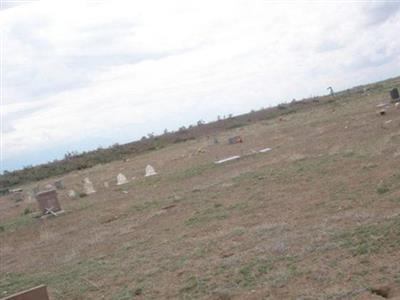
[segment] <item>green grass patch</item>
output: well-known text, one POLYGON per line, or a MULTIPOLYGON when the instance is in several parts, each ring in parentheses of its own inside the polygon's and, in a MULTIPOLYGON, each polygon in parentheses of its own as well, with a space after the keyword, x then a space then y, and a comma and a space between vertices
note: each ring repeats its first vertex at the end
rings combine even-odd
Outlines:
POLYGON ((181 180, 190 178, 202 175, 211 170, 215 168, 215 164, 211 163, 206 163, 208 164, 198 165, 194 166, 179 172, 175 173, 169 177, 171 179, 175 181, 176 180, 181 180))
POLYGON ((187 278, 185 282, 183 287, 179 291, 183 299, 193 299, 193 297, 201 295, 206 293, 208 289, 208 279, 199 277, 197 276, 192 276, 188 278, 187 278))
POLYGON ((226 219, 229 215, 228 211, 227 210, 224 206, 214 206, 209 208, 195 212, 192 217, 191 217, 185 221, 185 225, 190 226, 202 225, 202 224, 217 220, 221 220, 226 219))
POLYGON ((234 124, 228 127, 227 129, 232 129, 239 128, 249 125, 245 123, 236 123, 238 124, 234 124))
POLYGON ((376 192, 381 195, 395 190, 400 189, 400 173, 397 173, 383 180, 377 185, 376 192))
POLYGON ((25 214, 25 210, 24 213, 21 215, 7 222, 0 224, 0 232, 3 231, 14 231, 20 228, 30 225, 34 224, 37 220, 37 219, 40 215, 40 213, 29 213, 29 212, 25 214))
POLYGON ((229 210, 240 211, 244 211, 248 210, 249 206, 249 203, 247 202, 241 202, 233 204, 228 207, 229 210))
POLYGON ((265 170, 252 171, 243 173, 233 178, 233 181, 235 185, 241 184, 244 182, 256 182, 264 180, 269 172, 270 174, 270 169, 263 169, 265 170))
POLYGON ((240 276, 236 282, 241 285, 247 287, 252 287, 256 285, 262 276, 271 273, 274 268, 274 262, 271 260, 260 259, 256 259, 241 267, 239 271, 240 276))
POLYGON ((53 272, 39 270, 31 274, 9 273, 0 276, 0 293, 4 296, 3 292, 7 290, 7 294, 10 294, 42 284, 44 284, 51 287, 57 299, 80 299, 88 290, 94 287, 88 282, 81 279, 106 273, 111 271, 113 266, 102 260, 88 260, 70 264, 62 265, 60 269, 53 272))
POLYGON ((129 207, 129 211, 141 212, 147 210, 149 210, 155 208, 159 208, 161 205, 160 201, 156 200, 149 200, 144 202, 135 204, 129 207))
POLYGON ((379 184, 376 189, 376 192, 379 194, 384 194, 390 191, 390 189, 383 183, 381 184, 379 184))
POLYGON ((243 287, 253 288, 258 285, 268 283, 272 286, 284 284, 292 278, 301 274, 296 264, 298 260, 296 256, 284 255, 280 256, 276 256, 268 258, 256 258, 239 267, 236 272, 235 283, 243 287))
POLYGON ((396 217, 395 219, 376 224, 371 224, 363 225, 343 231, 334 235, 333 238, 334 242, 341 248, 350 250, 354 256, 363 255, 369 255, 385 250, 387 252, 400 249, 400 217, 396 217))
POLYGON ((114 295, 113 300, 129 300, 133 298, 135 294, 135 292, 131 289, 127 287, 125 287, 120 290, 114 295))

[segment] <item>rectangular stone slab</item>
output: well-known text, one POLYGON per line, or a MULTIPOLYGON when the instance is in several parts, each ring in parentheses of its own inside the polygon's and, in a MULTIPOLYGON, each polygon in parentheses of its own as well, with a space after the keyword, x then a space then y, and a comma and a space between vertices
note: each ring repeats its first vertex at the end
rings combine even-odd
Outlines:
POLYGON ((216 164, 219 164, 233 160, 239 159, 241 157, 239 156, 234 156, 230 157, 217 161, 213 162, 216 164))
POLYGON ((36 198, 38 202, 39 208, 42 212, 44 214, 46 213, 46 209, 52 209, 53 213, 61 210, 60 204, 59 204, 56 190, 49 190, 51 191, 46 191, 36 194, 36 198))
POLYGON ((46 286, 42 285, 30 289, 1 299, 0 300, 49 300, 49 299, 46 286))

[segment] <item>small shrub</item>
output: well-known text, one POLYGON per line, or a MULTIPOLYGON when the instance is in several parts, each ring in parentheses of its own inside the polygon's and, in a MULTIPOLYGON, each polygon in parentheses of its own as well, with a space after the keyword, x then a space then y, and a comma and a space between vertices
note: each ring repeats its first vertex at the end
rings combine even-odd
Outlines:
POLYGON ((178 143, 185 142, 190 140, 194 140, 195 138, 194 136, 191 136, 187 137, 178 137, 174 139, 173 143, 178 143))
POLYGON ((23 212, 24 216, 25 215, 29 214, 33 212, 30 208, 25 208, 23 212))
POLYGON ((134 294, 137 296, 142 295, 143 291, 142 288, 137 288, 136 290, 135 288, 134 294))
POLYGON ((242 123, 236 123, 238 124, 234 124, 228 127, 227 129, 233 129, 243 127, 247 125, 242 123))
POLYGON ((81 192, 78 194, 79 198, 83 198, 88 196, 85 192, 81 192))
POLYGON ((376 190, 378 194, 384 194, 388 192, 389 190, 389 189, 384 183, 380 183, 377 188, 376 190))

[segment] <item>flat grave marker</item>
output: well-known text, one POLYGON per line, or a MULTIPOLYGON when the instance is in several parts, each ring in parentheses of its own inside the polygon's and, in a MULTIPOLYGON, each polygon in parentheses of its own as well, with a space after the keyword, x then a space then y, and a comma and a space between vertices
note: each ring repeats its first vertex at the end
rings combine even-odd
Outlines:
POLYGON ((42 285, 35 287, 28 290, 11 295, 4 298, 1 298, 0 300, 49 300, 49 295, 48 297, 47 289, 45 285, 42 285))

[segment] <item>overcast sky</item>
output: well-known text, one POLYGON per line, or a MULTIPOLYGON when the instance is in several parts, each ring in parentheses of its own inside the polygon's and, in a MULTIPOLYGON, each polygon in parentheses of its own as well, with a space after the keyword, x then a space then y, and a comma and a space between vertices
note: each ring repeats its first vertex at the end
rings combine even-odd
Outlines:
POLYGON ((9 170, 62 157, 69 150, 85 150, 135 140, 150 132, 161 133, 165 128, 173 129, 202 120, 208 121, 215 120, 218 115, 237 114, 312 95, 326 94, 328 85, 337 90, 400 75, 400 1, 347 1, 303 2, 255 0, 215 0, 77 1, 0 1, 2 103, 1 107, 2 125, 2 170, 9 170))

